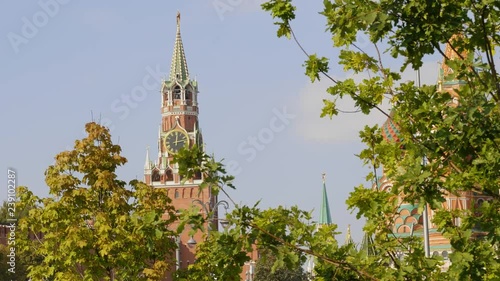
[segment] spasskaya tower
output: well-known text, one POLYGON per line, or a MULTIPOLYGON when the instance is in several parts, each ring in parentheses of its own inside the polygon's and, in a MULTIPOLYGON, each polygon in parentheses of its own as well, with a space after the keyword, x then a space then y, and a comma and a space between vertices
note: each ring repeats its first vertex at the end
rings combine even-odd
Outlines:
MULTIPOLYGON (((203 147, 203 139, 199 125, 198 82, 190 78, 180 30, 180 13, 177 13, 177 29, 169 77, 162 82, 160 91, 161 95, 161 123, 158 134, 158 154, 154 162, 150 160, 150 154, 148 148, 144 169, 144 181, 154 187, 167 189, 168 195, 172 200, 172 204, 177 210, 186 209, 193 205, 201 207, 197 202, 201 202, 210 210, 210 206, 215 206, 217 202, 217 197, 211 194, 210 189, 204 189, 199 193, 199 186, 202 181, 201 173, 181 184, 182 177, 178 174, 178 165, 172 163, 173 156, 182 148, 197 145, 203 147)), ((175 254, 177 264, 176 268, 184 268, 194 261, 194 247, 186 243, 191 239, 202 241, 202 233, 198 233, 192 237, 188 235, 187 228, 178 240, 179 249, 175 254)), ((205 213, 204 208, 200 208, 200 213, 205 213)))

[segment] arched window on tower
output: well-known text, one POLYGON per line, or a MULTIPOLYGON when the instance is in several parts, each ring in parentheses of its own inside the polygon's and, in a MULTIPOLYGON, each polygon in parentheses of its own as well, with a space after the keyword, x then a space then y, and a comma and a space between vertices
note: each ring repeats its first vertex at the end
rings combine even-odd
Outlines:
MULTIPOLYGON (((484 199, 482 198, 478 198, 480 199, 477 199, 474 207, 475 209, 475 216, 481 216, 482 212, 480 212, 480 209, 483 203, 484 203, 484 199)), ((479 228, 479 224, 478 224, 474 227, 479 228)))
POLYGON ((164 107, 168 102, 168 95, 169 94, 165 93, 163 95, 164 107))
POLYGON ((447 251, 443 251, 442 253, 442 257, 446 260, 448 260, 448 252, 447 251))
POLYGON ((193 89, 191 85, 187 85, 185 89, 185 99, 189 101, 191 101, 193 97, 193 89))
POLYGON ((174 87, 173 94, 173 98, 176 99, 181 99, 181 89, 178 85, 174 87))
POLYGON ((160 181, 160 174, 158 170, 156 168, 154 171, 153 169, 152 176, 152 180, 153 182, 157 182, 160 181))
POLYGON ((199 180, 202 179, 202 175, 200 171, 196 171, 194 174, 194 178, 195 180, 199 180))
POLYGON ((169 167, 165 172, 165 177, 166 181, 173 181, 173 174, 171 169, 169 167))
POLYGON ((186 105, 190 106, 193 105, 194 93, 193 88, 192 86, 188 84, 185 88, 184 90, 185 94, 185 101, 186 105))
POLYGON ((482 207, 480 206, 484 203, 484 199, 481 198, 477 200, 476 208, 477 206, 477 208, 482 207))

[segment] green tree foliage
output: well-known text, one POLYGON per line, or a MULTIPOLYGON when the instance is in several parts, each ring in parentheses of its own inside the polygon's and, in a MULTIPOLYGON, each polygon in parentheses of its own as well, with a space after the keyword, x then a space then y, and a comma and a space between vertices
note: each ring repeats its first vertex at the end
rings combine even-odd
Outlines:
MULTIPOLYGON (((333 82, 328 90, 333 100, 326 101, 322 116, 338 115, 335 99, 348 97, 353 99, 362 112, 367 114, 374 110, 382 112, 399 127, 401 142, 382 142, 380 127, 367 128, 359 134, 367 148, 360 153, 360 158, 375 169, 366 179, 377 181, 376 168, 384 167, 385 175, 392 180, 394 185, 390 193, 383 193, 362 187, 355 188, 347 202, 350 209, 358 209, 358 216, 367 218, 365 229, 371 234, 375 234, 375 245, 381 254, 375 265, 393 264, 395 270, 390 275, 379 273, 374 269, 366 269, 381 279, 429 279, 434 264, 430 259, 422 259, 421 249, 410 239, 396 240, 389 225, 398 204, 397 197, 403 195, 406 202, 428 203, 435 213, 434 222, 453 245, 453 254, 449 255, 452 264, 447 273, 441 273, 454 280, 495 280, 500 276, 499 249, 500 202, 499 198, 500 174, 500 89, 499 78, 493 55, 500 42, 499 3, 492 1, 325 1, 321 15, 325 16, 327 31, 331 34, 333 46, 340 49, 339 59, 330 59, 310 54, 305 64, 306 72, 313 82, 323 74, 333 82), (440 78, 442 84, 450 83, 461 84, 459 89, 444 91, 434 85, 417 86, 412 82, 401 82, 398 72, 410 66, 418 70, 426 54, 441 54, 447 66, 452 69, 449 75, 440 78), (475 210, 450 210, 442 206, 446 194, 457 194, 461 191, 470 191, 490 196, 492 200, 475 210), (351 79, 337 81, 328 76, 328 65, 333 61, 353 73, 369 73, 368 78, 358 82, 351 79), (358 48, 357 41, 360 35, 369 38, 374 48, 358 48), (409 255, 402 261, 394 258, 398 246, 409 250, 409 255), (402 61, 398 69, 385 68, 386 62, 392 57, 402 61), (392 105, 392 115, 380 110, 380 106, 385 99, 392 105), (480 229, 485 236, 481 239, 472 239, 474 229, 480 229), (458 94, 458 103, 453 103, 451 95, 458 94), (461 224, 454 224, 455 218, 460 218, 461 224), (429 164, 423 166, 424 157, 429 164), (452 52, 445 52, 446 45, 452 52)), ((295 11, 291 0, 275 0, 263 4, 263 8, 276 18, 281 29, 277 35, 293 34, 291 24, 295 11)))
MULTIPOLYGON (((356 267, 347 261, 366 260, 365 255, 352 250, 354 245, 339 246, 334 236, 338 234, 336 225, 326 225, 320 228, 311 222, 311 214, 296 207, 286 208, 281 206, 264 210, 260 209, 257 202, 254 206, 239 205, 232 201, 234 208, 224 219, 231 226, 221 232, 212 231, 203 242, 197 245, 196 254, 196 262, 190 265, 187 270, 178 272, 175 280, 219 280, 232 281, 240 280, 240 274, 245 263, 250 261, 248 254, 253 251, 254 245, 272 255, 273 261, 272 272, 278 269, 292 272, 301 267, 309 257, 315 257, 323 269, 320 276, 329 276, 333 272, 338 276, 345 276, 344 280, 357 280, 347 278, 351 276, 362 276, 368 280, 373 279, 370 273, 356 267)), ((205 155, 196 148, 191 151, 183 151, 175 158, 183 168, 181 173, 188 173, 194 170, 201 171, 205 174, 211 174, 210 181, 212 190, 223 191, 228 197, 224 187, 230 185, 232 178, 224 174, 222 164, 205 155), (200 165, 201 161, 192 161, 193 157, 199 157, 212 165, 200 165)), ((187 214, 184 218, 184 223, 190 223, 194 229, 200 229, 209 220, 210 216, 200 218, 198 214, 187 214)))
MULTIPOLYGON (((378 187, 380 167, 384 167, 384 175, 392 181, 394 187, 387 193, 361 185, 355 188, 347 201, 348 207, 367 221, 364 230, 374 238, 371 255, 340 247, 334 238, 335 226, 317 229, 310 226, 310 214, 294 207, 263 210, 253 207, 235 205, 234 211, 227 216, 233 227, 220 234, 212 235, 200 249, 197 263, 211 268, 214 276, 223 276, 225 262, 235 262, 241 267, 246 259, 243 254, 252 242, 269 250, 275 255, 274 270, 284 265, 291 269, 303 262, 308 255, 317 258, 316 280, 499 280, 500 272, 500 84, 493 52, 500 44, 500 6, 497 1, 397 1, 325 0, 321 14, 325 19, 326 31, 331 35, 333 47, 339 49, 339 58, 329 58, 309 53, 301 46, 307 58, 304 64, 306 74, 311 80, 328 79, 332 84, 327 91, 332 97, 326 101, 321 116, 332 118, 341 112, 335 102, 340 98, 351 98, 362 114, 379 113, 390 119, 399 129, 399 142, 384 141, 380 126, 367 127, 359 134, 366 147, 358 156, 373 170, 366 177, 378 187), (416 237, 396 238, 393 232, 392 221, 401 200, 411 203, 418 203, 421 211, 426 203, 434 212, 433 221, 446 238, 450 239, 453 252, 450 256, 451 265, 447 271, 441 272, 442 260, 438 257, 425 258, 421 239, 416 237), (438 54, 452 71, 443 72, 440 85, 417 85, 413 82, 401 81, 400 72, 408 67, 416 69, 422 66, 425 55, 438 54), (464 210, 450 210, 442 205, 447 194, 458 195, 462 190, 488 196, 492 199, 477 207, 464 210), (328 73, 330 64, 343 66, 345 71, 356 74, 366 73, 367 78, 358 81, 353 79, 335 80, 328 73), (357 40, 361 36, 369 39, 371 46, 360 48, 357 40), (381 110, 383 102, 391 104, 391 113, 381 110), (440 88, 454 82, 459 88, 444 90, 440 88), (223 249, 224 255, 219 255, 209 249, 223 249), (452 52, 445 52, 446 45, 452 52), (477 237, 478 229, 483 237, 477 237)), ((277 34, 299 42, 292 28, 296 8, 291 0, 271 0, 261 6, 276 19, 277 34)), ((236 265, 229 268, 236 274, 236 265)))
POLYGON ((46 182, 50 189, 50 197, 40 199, 25 187, 20 187, 18 191, 19 202, 17 207, 30 209, 28 216, 19 221, 18 248, 21 253, 41 255, 42 259, 41 263, 30 266, 28 276, 34 280, 160 280, 172 263, 168 262, 176 246, 172 238, 177 234, 167 227, 177 218, 164 189, 157 189, 135 180, 130 182, 131 189, 126 188, 126 183, 117 178, 116 169, 127 162, 120 154, 121 148, 113 144, 108 129, 95 123, 88 123, 86 127, 87 137, 76 141, 73 150, 60 153, 55 158, 55 163, 46 170, 46 182), (36 235, 34 239, 27 239, 29 233, 36 235))
POLYGON ((300 266, 292 270, 285 267, 273 269, 276 259, 270 251, 263 248, 259 253, 259 259, 256 264, 254 276, 254 281, 306 281, 308 280, 307 276, 304 271, 304 269, 300 266))
MULTIPOLYGON (((40 257, 32 253, 28 254, 22 254, 17 251, 10 251, 16 248, 15 239, 12 240, 7 240, 7 245, 0 244, 0 271, 3 275, 0 275, 0 281, 7 280, 28 280, 27 273, 28 266, 36 264, 40 262, 40 257), (15 254, 15 261, 11 264, 11 256, 15 254)), ((15 209, 14 218, 18 220, 26 216, 29 210, 15 208, 15 202, 9 206, 7 201, 5 201, 0 208, 0 223, 9 226, 12 221, 7 220, 12 218, 9 214, 12 209, 15 209)), ((9 231, 6 235, 10 235, 9 231)))
MULTIPOLYGON (((8 219, 13 219, 10 215, 8 202, 6 201, 5 200, 0 208, 0 224, 6 224, 8 223, 8 219)), ((15 210, 14 214, 14 218, 18 220, 21 218, 26 216, 29 210, 27 209, 23 209, 15 208, 15 202, 12 202, 11 206, 10 207, 14 209, 15 210)))

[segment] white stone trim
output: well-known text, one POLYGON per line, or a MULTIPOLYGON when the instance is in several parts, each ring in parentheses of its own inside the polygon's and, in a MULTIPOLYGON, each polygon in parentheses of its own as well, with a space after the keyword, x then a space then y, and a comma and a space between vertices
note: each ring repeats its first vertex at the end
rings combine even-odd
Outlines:
POLYGON ((174 115, 183 115, 198 116, 198 112, 192 111, 170 111, 164 110, 162 113, 162 117, 170 116, 174 115))

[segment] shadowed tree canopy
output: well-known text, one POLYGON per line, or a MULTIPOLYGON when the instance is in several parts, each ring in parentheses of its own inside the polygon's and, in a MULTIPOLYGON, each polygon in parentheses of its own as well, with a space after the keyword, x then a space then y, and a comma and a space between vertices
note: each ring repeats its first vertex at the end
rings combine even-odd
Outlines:
MULTIPOLYGON (((25 253, 13 252, 16 254, 15 261, 15 267, 11 266, 14 264, 9 264, 10 260, 10 256, 12 256, 11 248, 16 247, 15 243, 17 238, 13 236, 14 239, 9 240, 11 231, 8 227, 6 235, 7 240, 6 245, 0 244, 0 271, 3 275, 0 279, 0 281, 5 280, 28 280, 27 273, 28 275, 28 266, 38 264, 40 261, 40 257, 32 253, 25 253)), ((28 210, 17 208, 14 201, 10 206, 7 201, 4 201, 0 209, 0 223, 9 226, 12 221, 8 221, 8 219, 12 219, 10 212, 14 209, 14 218, 18 220, 24 217, 28 214, 28 210)))
MULTIPOLYGON (((0 224, 6 224, 8 223, 8 219, 11 218, 9 210, 8 202, 6 201, 5 200, 0 208, 0 224)), ((25 209, 13 208, 15 209, 14 216, 15 219, 20 219, 21 217, 25 217, 28 213, 29 209, 25 209)), ((14 202, 11 208, 15 206, 14 202)))

